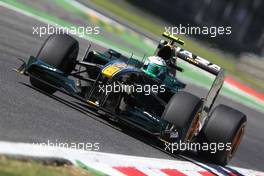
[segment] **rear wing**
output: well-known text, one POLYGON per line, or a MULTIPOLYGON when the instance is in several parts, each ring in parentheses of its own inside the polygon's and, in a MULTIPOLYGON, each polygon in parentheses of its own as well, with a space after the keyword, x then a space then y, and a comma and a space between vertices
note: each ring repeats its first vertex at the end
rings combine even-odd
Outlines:
POLYGON ((187 62, 204 70, 214 75, 216 75, 220 72, 221 68, 221 67, 217 65, 212 63, 207 60, 188 51, 181 48, 177 47, 176 56, 177 57, 187 62))
POLYGON ((215 77, 215 79, 206 97, 206 100, 204 106, 204 110, 205 110, 207 114, 211 109, 223 85, 224 81, 224 69, 217 65, 212 63, 207 60, 203 58, 193 54, 190 52, 186 50, 184 50, 178 47, 176 57, 181 59, 210 73, 214 75, 215 77))
MULTIPOLYGON (((177 46, 175 46, 176 50, 176 52, 175 56, 181 59, 186 61, 187 62, 196 66, 212 74, 217 75, 221 69, 221 67, 217 65, 212 63, 205 59, 192 53, 177 46)), ((184 45, 184 41, 174 36, 169 34, 169 33, 164 32, 162 35, 170 40, 170 45, 173 46, 174 42, 178 43, 179 44, 184 45)))
MULTIPOLYGON (((214 75, 215 79, 205 99, 202 115, 202 119, 208 117, 208 114, 212 107, 223 85, 224 81, 224 69, 217 65, 212 63, 209 61, 203 58, 192 53, 177 46, 175 46, 176 50, 175 51, 175 57, 176 57, 185 61, 201 69, 214 75)), ((175 42, 182 45, 184 44, 184 41, 167 33, 163 33, 163 36, 169 39, 170 43, 173 47, 174 42, 175 42)))

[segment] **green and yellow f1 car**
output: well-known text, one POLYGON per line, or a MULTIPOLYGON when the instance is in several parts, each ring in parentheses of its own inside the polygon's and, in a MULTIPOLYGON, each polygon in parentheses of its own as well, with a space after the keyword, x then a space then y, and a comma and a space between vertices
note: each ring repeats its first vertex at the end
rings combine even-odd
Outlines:
MULTIPOLYGON (((213 109, 213 105, 224 82, 224 71, 220 66, 216 65, 177 46, 178 45, 185 43, 179 39, 168 34, 164 33, 163 36, 169 40, 160 42, 155 53, 143 61, 140 61, 134 58, 129 58, 111 49, 104 53, 90 51, 90 45, 81 61, 77 60, 79 49, 78 41, 69 35, 52 35, 47 38, 38 53, 36 57, 31 56, 27 62, 17 69, 17 72, 28 76, 32 85, 37 88, 50 94, 60 91, 77 99, 87 104, 88 107, 118 122, 135 127, 136 129, 144 131, 156 137, 162 146, 175 146, 174 144, 184 143, 187 144, 193 143, 202 144, 222 144, 222 148, 212 152, 204 150, 197 150, 198 154, 209 159, 213 162, 222 165, 226 165, 233 156, 240 142, 244 132, 246 121, 246 115, 239 111, 225 105, 219 105, 213 109), (176 59, 181 59, 203 70, 215 75, 215 79, 206 97, 198 97, 188 92, 184 91, 185 84, 181 82, 175 77, 177 71, 182 71, 184 70, 176 65, 176 59)), ((177 153, 182 151, 177 150, 177 153)))

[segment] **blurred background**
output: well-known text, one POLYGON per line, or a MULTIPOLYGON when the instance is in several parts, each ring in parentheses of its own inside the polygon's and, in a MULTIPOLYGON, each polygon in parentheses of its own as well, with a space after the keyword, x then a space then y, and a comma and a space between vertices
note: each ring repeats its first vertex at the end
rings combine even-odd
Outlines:
POLYGON ((251 52, 263 56, 264 54, 264 26, 263 22, 264 14, 264 1, 260 0, 224 0, 220 1, 216 0, 198 0, 194 1, 190 0, 152 0, 150 1, 134 0, 127 1, 132 3, 138 7, 143 8, 169 22, 176 25, 182 24, 185 25, 190 24, 190 26, 232 26, 232 35, 226 35, 218 36, 216 39, 205 36, 200 36, 201 38, 210 40, 210 42, 219 44, 224 49, 237 54, 247 52, 251 52))

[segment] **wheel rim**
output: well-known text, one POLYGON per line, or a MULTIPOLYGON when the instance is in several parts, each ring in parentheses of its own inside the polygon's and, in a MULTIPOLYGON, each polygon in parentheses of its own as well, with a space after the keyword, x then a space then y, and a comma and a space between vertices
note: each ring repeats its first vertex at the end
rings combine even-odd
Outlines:
POLYGON ((197 131, 199 127, 199 124, 201 112, 200 113, 201 109, 200 109, 196 114, 189 128, 184 141, 187 142, 188 142, 192 139, 194 135, 197 131))
POLYGON ((245 128, 246 124, 245 123, 242 125, 241 126, 237 132, 231 144, 231 150, 229 151, 227 161, 230 161, 234 155, 238 147, 241 142, 243 136, 245 132, 245 128))

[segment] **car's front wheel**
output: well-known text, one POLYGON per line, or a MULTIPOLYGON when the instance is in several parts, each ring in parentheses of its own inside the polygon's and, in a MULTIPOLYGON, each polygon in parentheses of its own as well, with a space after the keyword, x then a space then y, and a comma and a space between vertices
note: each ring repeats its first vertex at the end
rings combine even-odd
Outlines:
MULTIPOLYGON (((78 41, 72 37, 68 35, 64 34, 59 35, 55 34, 49 36, 43 44, 38 53, 36 57, 37 58, 50 65, 62 71, 67 75, 71 73, 75 67, 75 63, 78 55, 79 47, 78 41)), ((51 94, 55 92, 57 90, 53 88, 33 77, 30 77, 30 81, 33 86, 38 88, 39 89, 51 94)))

